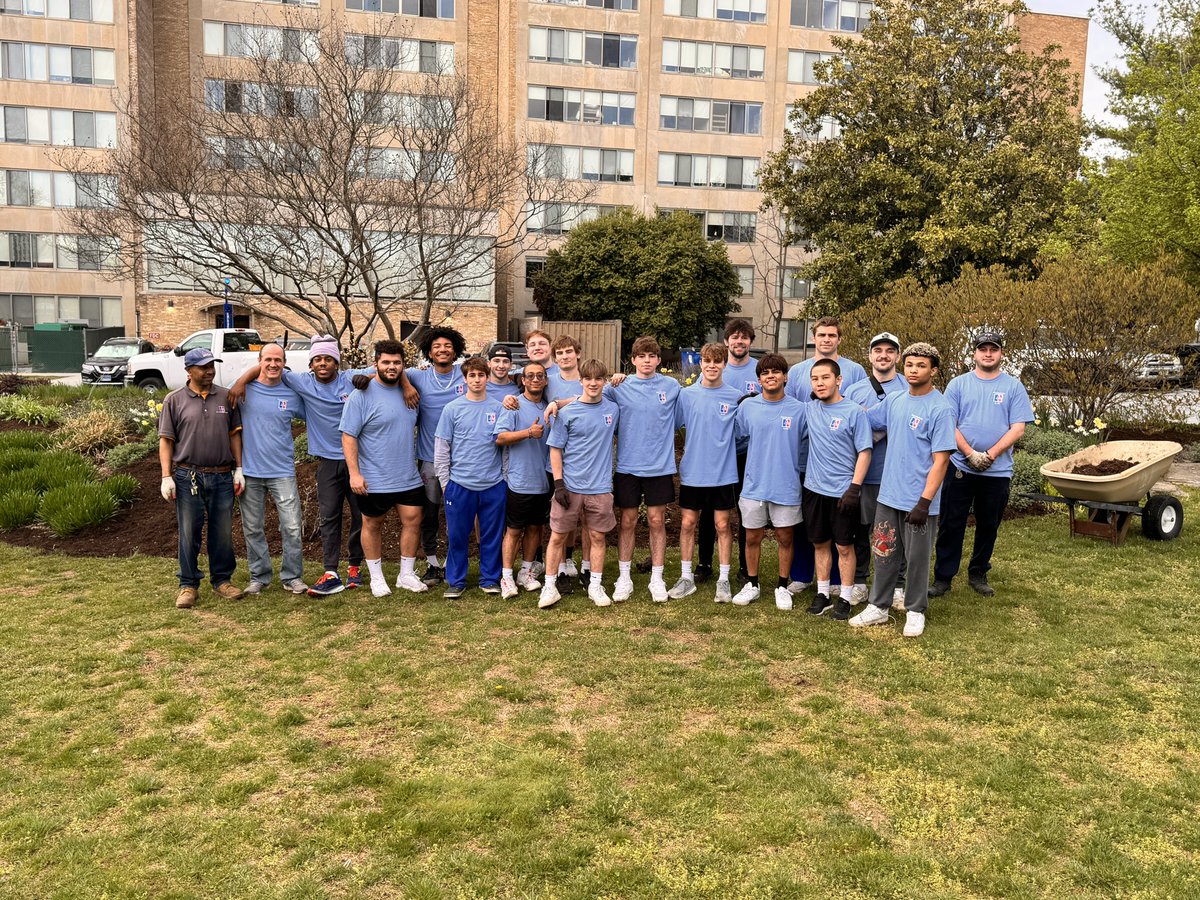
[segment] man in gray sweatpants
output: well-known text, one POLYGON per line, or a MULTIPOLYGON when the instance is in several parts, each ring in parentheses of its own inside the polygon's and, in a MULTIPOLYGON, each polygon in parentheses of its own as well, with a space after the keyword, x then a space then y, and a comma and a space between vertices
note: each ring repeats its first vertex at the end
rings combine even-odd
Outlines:
POLYGON ((914 638, 923 634, 928 600, 929 563, 936 527, 941 485, 956 444, 954 419, 949 403, 933 386, 933 378, 940 365, 940 355, 934 346, 920 341, 904 349, 902 357, 908 392, 889 394, 884 402, 867 413, 873 430, 887 431, 888 451, 882 475, 871 540, 876 569, 867 609, 849 621, 852 628, 886 624, 897 581, 907 564, 906 617, 903 635, 914 638))

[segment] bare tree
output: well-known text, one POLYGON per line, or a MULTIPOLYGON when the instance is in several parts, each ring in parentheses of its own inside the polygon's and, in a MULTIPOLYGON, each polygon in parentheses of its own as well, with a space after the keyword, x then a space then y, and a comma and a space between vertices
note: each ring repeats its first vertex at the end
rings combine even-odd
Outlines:
POLYGON ((411 39, 396 19, 381 19, 372 34, 348 33, 337 18, 313 31, 313 19, 296 17, 287 25, 225 25, 223 71, 176 94, 156 98, 153 112, 125 100, 120 105, 127 138, 109 159, 97 164, 79 153, 61 160, 68 169, 116 175, 108 204, 75 211, 73 225, 86 234, 116 236, 120 246, 113 277, 146 277, 151 288, 200 290, 221 298, 229 277, 248 307, 279 322, 298 320, 356 345, 378 324, 393 338, 400 320, 416 321, 420 330, 464 301, 491 299, 495 279, 514 256, 510 248, 536 245, 538 234, 525 235, 528 217, 551 203, 576 203, 590 195, 590 185, 557 177, 535 162, 479 84, 453 69, 453 45, 411 39))
POLYGON ((769 202, 765 201, 760 207, 757 220, 756 240, 751 249, 756 278, 762 281, 765 291, 767 319, 760 330, 770 338, 772 350, 778 352, 783 320, 802 316, 805 299, 795 297, 794 284, 801 264, 811 258, 811 247, 769 202))

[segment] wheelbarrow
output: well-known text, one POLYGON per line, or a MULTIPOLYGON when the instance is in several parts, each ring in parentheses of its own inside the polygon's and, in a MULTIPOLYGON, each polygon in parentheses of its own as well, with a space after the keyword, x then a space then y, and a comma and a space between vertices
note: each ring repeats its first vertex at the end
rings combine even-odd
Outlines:
POLYGON ((1123 543, 1133 517, 1141 517, 1143 535, 1150 540, 1172 540, 1179 536, 1183 523, 1183 509, 1179 499, 1170 494, 1152 493, 1154 485, 1164 477, 1182 447, 1179 443, 1164 441, 1113 441, 1090 446, 1068 456, 1045 464, 1040 469, 1042 475, 1061 496, 1033 493, 1020 495, 1036 502, 1066 504, 1069 510, 1071 535, 1105 539, 1116 545, 1123 543), (1072 471, 1076 466, 1100 463, 1107 460, 1121 460, 1135 463, 1130 468, 1113 475, 1086 475, 1072 471), (1086 516, 1081 518, 1076 513, 1078 506, 1086 510, 1086 516))

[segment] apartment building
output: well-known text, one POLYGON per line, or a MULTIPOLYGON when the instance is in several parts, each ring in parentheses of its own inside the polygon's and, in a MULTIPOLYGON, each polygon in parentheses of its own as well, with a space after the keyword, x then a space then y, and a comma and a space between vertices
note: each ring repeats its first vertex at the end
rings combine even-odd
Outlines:
MULTIPOLYGON (((586 206, 546 209, 531 222, 530 247, 504 260, 490 296, 453 306, 452 321, 476 344, 508 333, 511 320, 535 313, 530 285, 546 254, 578 222, 614 207, 690 211, 710 238, 725 240, 742 284, 741 311, 759 327, 769 322, 768 299, 784 295, 780 348, 801 349, 806 334, 798 322, 808 286, 794 274, 804 257, 800 246, 782 251, 772 239, 772 223, 758 221, 757 167, 779 143, 790 102, 815 84, 814 66, 833 52, 832 38, 865 29, 872 5, 866 0, 419 0, 293 0, 285 4, 257 0, 1 0, 4 131, 0 152, 4 224, 0 238, 0 318, 25 322, 79 317, 101 325, 123 320, 128 332, 167 342, 217 321, 220 299, 153 283, 113 283, 97 271, 110 249, 67 232, 61 209, 74 204, 103 201, 104 184, 77 184, 57 161, 66 145, 101 153, 119 137, 114 98, 127 95, 148 110, 169 85, 200 85, 237 53, 240 26, 294 23, 297 11, 316 26, 342 15, 348 32, 372 32, 380 16, 397 16, 416 52, 417 72, 426 57, 470 74, 521 140, 550 145, 549 156, 562 173, 593 184, 586 206)), ((1033 14, 1020 24, 1030 43, 1061 42, 1081 77, 1086 53, 1087 19, 1033 14)), ((237 322, 274 332, 248 308, 237 303, 237 322)))

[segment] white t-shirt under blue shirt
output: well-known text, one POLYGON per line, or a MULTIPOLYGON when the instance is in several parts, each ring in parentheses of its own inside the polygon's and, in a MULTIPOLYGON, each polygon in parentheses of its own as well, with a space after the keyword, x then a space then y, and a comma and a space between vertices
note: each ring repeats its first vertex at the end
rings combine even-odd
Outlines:
POLYGON ((806 430, 805 406, 794 398, 786 396, 777 401, 768 401, 760 394, 742 402, 737 409, 734 435, 748 439, 746 466, 741 496, 748 499, 797 507, 801 500, 799 476, 799 456, 801 440, 806 430))
POLYGON ((676 426, 685 429, 685 448, 680 464, 680 482, 691 487, 712 487, 737 483, 737 463, 734 431, 738 401, 744 394, 737 387, 725 384, 710 388, 698 382, 680 392, 676 405, 676 426))
POLYGON ((477 401, 465 396, 448 404, 442 412, 434 437, 448 442, 451 446, 450 477, 460 487, 473 491, 485 491, 502 481, 502 449, 495 444, 494 429, 503 409, 499 400, 487 398, 477 401))
POLYGON ((256 380, 246 384, 246 398, 242 408, 242 468, 246 476, 260 478, 282 478, 295 476, 294 447, 291 425, 292 418, 306 418, 306 410, 303 402, 297 393, 282 383, 271 387, 256 380))
MULTIPOLYGON (((513 493, 530 495, 547 493, 549 483, 546 474, 549 469, 548 428, 544 428, 541 439, 527 438, 504 448, 506 479, 509 488, 513 493)), ((544 400, 534 403, 522 394, 518 398, 519 409, 515 410, 502 410, 494 429, 494 436, 505 432, 517 432, 527 430, 536 420, 545 426, 545 410, 548 403, 544 400)))
POLYGON ((828 497, 841 497, 851 484, 859 452, 870 449, 873 443, 870 424, 866 414, 858 404, 843 397, 838 403, 826 403, 819 400, 810 400, 807 405, 807 415, 809 450, 805 487, 809 490, 828 497))
POLYGON ((415 453, 414 431, 417 425, 418 411, 407 408, 400 386, 389 387, 373 379, 365 391, 354 390, 345 403, 339 428, 341 432, 357 438, 359 470, 367 484, 368 494, 401 492, 422 486, 415 453))
MULTIPOLYGON (((842 391, 845 397, 857 403, 867 412, 882 404, 883 400, 879 398, 870 379, 854 383, 849 390, 842 391)), ((880 484, 886 458, 887 440, 886 436, 873 444, 871 462, 863 483, 871 485, 880 484)), ((908 385, 906 379, 897 374, 890 381, 880 383, 886 397, 895 393, 908 393, 908 385)))
POLYGON ((722 379, 724 383, 738 390, 741 395, 761 393, 761 389, 756 372, 757 362, 753 357, 747 356, 746 361, 739 366, 728 362, 722 372, 722 379))
POLYGON ((374 368, 338 371, 333 380, 327 383, 320 382, 313 372, 295 373, 284 370, 283 383, 300 395, 305 404, 307 429, 308 449, 310 454, 323 459, 340 460, 344 459, 341 441, 340 424, 344 403, 355 390, 352 381, 353 376, 360 374, 370 375, 374 373, 374 368))
POLYGON ((617 387, 605 387, 604 396, 616 402, 621 411, 620 428, 618 432, 616 461, 618 472, 641 477, 651 477, 675 474, 675 406, 681 390, 678 381, 659 373, 644 379, 635 375, 627 378, 617 387))
POLYGON ((602 397, 598 403, 586 403, 581 400, 570 404, 560 412, 548 442, 549 447, 563 450, 563 479, 567 488, 574 493, 594 495, 612 493, 613 441, 619 422, 621 413, 617 403, 602 397))
POLYGON ((434 459, 434 439, 439 419, 445 407, 454 400, 467 394, 464 377, 459 366, 454 366, 449 373, 440 374, 431 366, 427 368, 410 368, 406 370, 407 378, 420 394, 418 426, 417 459, 432 463, 434 459))
MULTIPOLYGON (((873 427, 877 424, 887 428, 889 446, 878 501, 895 510, 907 511, 915 507, 922 494, 932 463, 933 453, 954 450, 956 446, 952 411, 944 396, 935 390, 921 396, 914 396, 907 392, 888 396, 884 403, 869 414, 873 427)), ((934 493, 929 511, 930 515, 939 515, 941 489, 934 493)))
MULTIPOLYGON (((945 394, 958 428, 970 446, 981 452, 988 451, 1010 427, 1019 422, 1029 423, 1034 419, 1034 413, 1026 390, 1019 380, 1008 374, 1002 372, 992 379, 981 378, 974 370, 950 380, 945 394)), ((1013 469, 1012 459, 1013 451, 1011 446, 982 473, 972 469, 962 453, 956 451, 951 460, 953 465, 964 472, 991 477, 1011 477, 1013 469)))

